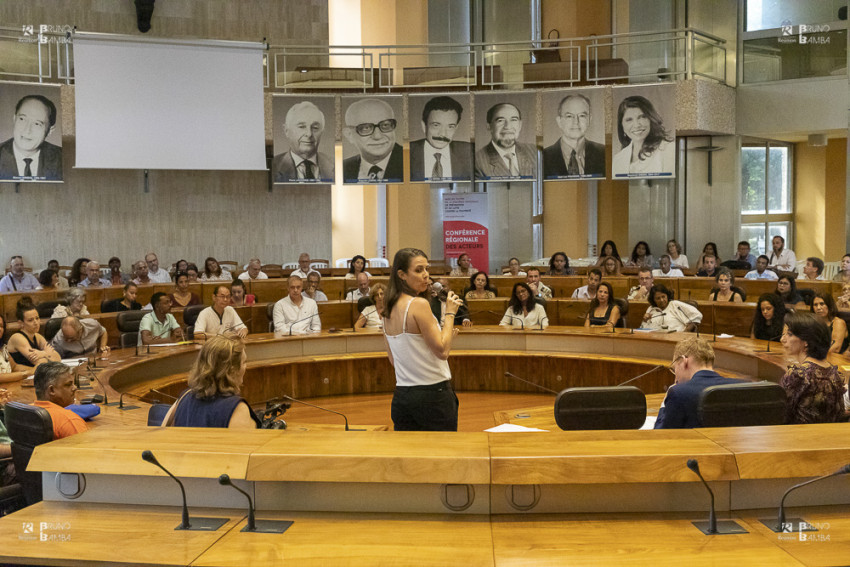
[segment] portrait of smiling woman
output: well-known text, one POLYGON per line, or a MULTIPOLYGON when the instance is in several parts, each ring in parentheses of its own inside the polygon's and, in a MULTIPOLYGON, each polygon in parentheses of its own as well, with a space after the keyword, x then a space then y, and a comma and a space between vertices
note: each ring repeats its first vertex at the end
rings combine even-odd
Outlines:
MULTIPOLYGON (((656 176, 672 177, 675 169, 675 132, 671 122, 673 117, 667 118, 667 124, 652 102, 644 96, 632 95, 624 98, 619 105, 617 113, 617 137, 622 149, 613 156, 612 172, 614 177, 652 177, 656 176)), ((668 93, 656 88, 652 90, 654 96, 660 99, 668 93)))

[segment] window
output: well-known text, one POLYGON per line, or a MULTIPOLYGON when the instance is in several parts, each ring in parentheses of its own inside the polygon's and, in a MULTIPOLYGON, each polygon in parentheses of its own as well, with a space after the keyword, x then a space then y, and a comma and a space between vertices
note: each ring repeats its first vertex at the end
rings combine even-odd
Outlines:
POLYGON ((792 149, 790 145, 778 142, 753 142, 743 144, 741 159, 742 168, 741 225, 740 240, 748 241, 754 254, 763 254, 770 249, 770 241, 773 236, 780 235, 785 239, 787 248, 793 248, 792 236, 793 205, 792 184, 792 149))

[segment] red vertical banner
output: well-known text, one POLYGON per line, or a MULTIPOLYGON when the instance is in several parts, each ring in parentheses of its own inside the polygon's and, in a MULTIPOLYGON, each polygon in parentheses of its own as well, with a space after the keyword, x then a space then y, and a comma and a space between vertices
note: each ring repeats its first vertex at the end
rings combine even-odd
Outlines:
POLYGON ((469 255, 473 268, 477 271, 489 272, 489 238, 487 200, 487 195, 483 193, 468 193, 464 194, 443 194, 443 225, 444 257, 447 263, 465 253, 469 255))

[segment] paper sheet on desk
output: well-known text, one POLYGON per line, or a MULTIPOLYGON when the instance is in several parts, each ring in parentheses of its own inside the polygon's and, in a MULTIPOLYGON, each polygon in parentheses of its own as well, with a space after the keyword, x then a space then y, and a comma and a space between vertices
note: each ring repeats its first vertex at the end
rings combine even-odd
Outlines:
POLYGON ((88 359, 84 357, 80 358, 74 358, 62 359, 60 362, 65 365, 73 368, 77 367, 87 362, 88 359))
POLYGON ((656 423, 657 416, 647 416, 644 424, 640 428, 640 430, 649 430, 654 429, 655 421, 656 423))
POLYGON ((722 333, 718 335, 717 334, 717 338, 734 338, 734 335, 722 333))
POLYGON ((488 432, 547 432, 548 430, 526 427, 509 423, 505 423, 485 430, 483 431, 488 432))

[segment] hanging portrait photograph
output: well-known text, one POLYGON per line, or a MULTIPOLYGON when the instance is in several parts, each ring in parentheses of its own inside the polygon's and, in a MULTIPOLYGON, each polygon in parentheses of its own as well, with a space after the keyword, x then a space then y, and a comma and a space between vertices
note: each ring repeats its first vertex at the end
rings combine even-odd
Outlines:
POLYGON ((530 180, 535 179, 537 168, 536 125, 536 92, 525 92, 503 93, 492 94, 475 94, 475 117, 476 121, 475 140, 475 181, 503 181, 530 180))
POLYGON ((675 178, 676 137, 675 110, 675 85, 664 85, 637 87, 617 87, 613 88, 612 124, 612 177, 616 179, 631 178, 675 178))
POLYGON ((606 174, 604 88, 582 88, 580 89, 561 89, 542 92, 542 107, 544 148, 542 156, 544 180, 559 180, 605 178, 606 174))
POLYGON ((297 183, 332 184, 335 178, 334 161, 335 115, 335 97, 331 95, 324 96, 318 95, 305 96, 301 95, 275 95, 272 102, 273 120, 274 157, 272 164, 272 179, 274 184, 292 184, 297 183))
POLYGON ((410 181, 431 183, 471 181, 473 173, 473 146, 471 142, 470 96, 465 94, 411 94, 408 98, 408 136, 410 140, 410 181))
POLYGON ((3 82, 0 93, 0 141, 0 182, 63 182, 63 165, 60 87, 37 84, 3 82))
POLYGON ((403 99, 402 95, 388 95, 384 96, 341 96, 341 106, 343 146, 343 184, 379 184, 403 182, 403 150, 400 144, 403 137, 402 125, 403 99))

